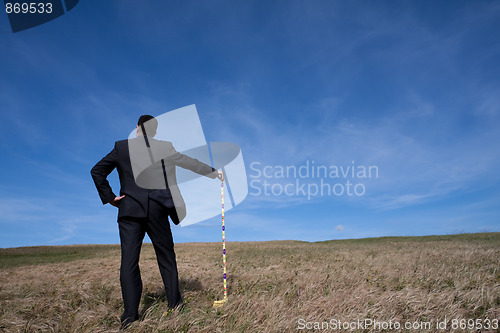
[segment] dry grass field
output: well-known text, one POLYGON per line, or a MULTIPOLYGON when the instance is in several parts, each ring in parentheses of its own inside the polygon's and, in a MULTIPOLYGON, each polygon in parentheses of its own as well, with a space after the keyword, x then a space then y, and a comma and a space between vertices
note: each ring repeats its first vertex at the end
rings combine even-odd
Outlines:
MULTIPOLYGON (((222 298, 221 263, 221 246, 217 243, 188 243, 176 245, 182 292, 186 306, 181 310, 165 315, 166 303, 153 249, 150 244, 144 244, 140 265, 145 288, 140 308, 142 318, 129 328, 128 332, 339 332, 477 332, 474 325, 500 319, 500 233, 418 237, 392 237, 312 243, 293 241, 227 243, 229 301, 220 309, 212 308, 213 301, 222 298), (438 321, 447 327, 436 328, 438 321)), ((122 309, 119 276, 120 246, 65 246, 0 249, 0 332, 117 332, 122 309)), ((479 331, 500 332, 496 327, 486 328, 479 331)))

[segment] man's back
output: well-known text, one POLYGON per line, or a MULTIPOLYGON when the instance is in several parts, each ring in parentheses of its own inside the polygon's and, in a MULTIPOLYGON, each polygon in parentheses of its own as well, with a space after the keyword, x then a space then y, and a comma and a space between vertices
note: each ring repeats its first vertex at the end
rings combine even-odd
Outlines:
POLYGON ((178 224, 186 215, 186 207, 177 183, 175 167, 179 166, 205 176, 212 178, 217 178, 216 170, 209 166, 197 160, 176 151, 171 142, 148 138, 149 148, 143 135, 133 139, 117 141, 112 151, 93 167, 91 173, 103 203, 109 202, 116 197, 112 191, 106 178, 115 167, 118 171, 121 188, 120 195, 125 197, 120 201, 118 218, 125 216, 138 217, 146 217, 148 213, 148 200, 153 199, 168 207, 174 207, 178 216, 171 216, 174 223, 178 224))

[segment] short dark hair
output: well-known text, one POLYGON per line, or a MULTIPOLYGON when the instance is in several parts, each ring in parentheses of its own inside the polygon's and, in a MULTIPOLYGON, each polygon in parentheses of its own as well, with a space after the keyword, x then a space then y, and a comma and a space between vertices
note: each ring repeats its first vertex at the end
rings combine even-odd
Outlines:
POLYGON ((148 115, 141 115, 138 120, 138 124, 137 125, 142 128, 143 124, 145 130, 147 132, 142 134, 147 134, 149 136, 153 136, 157 131, 158 123, 154 116, 148 115))

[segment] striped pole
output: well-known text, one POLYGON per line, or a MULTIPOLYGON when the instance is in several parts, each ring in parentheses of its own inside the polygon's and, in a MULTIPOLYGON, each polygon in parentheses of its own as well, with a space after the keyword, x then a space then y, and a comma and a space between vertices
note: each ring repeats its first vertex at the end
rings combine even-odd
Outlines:
POLYGON ((224 208, 224 191, 223 182, 221 182, 221 200, 222 206, 221 204, 222 214, 222 232, 223 252, 223 271, 224 291, 224 299, 227 299, 227 293, 226 272, 226 254, 225 233, 225 229, 224 208))
POLYGON ((214 301, 213 307, 219 307, 223 305, 227 300, 227 290, 226 269, 226 255, 225 234, 225 229, 224 208, 224 183, 225 182, 221 181, 221 198, 222 220, 222 238, 223 252, 222 250, 223 256, 223 275, 224 295, 224 299, 220 301, 214 301))

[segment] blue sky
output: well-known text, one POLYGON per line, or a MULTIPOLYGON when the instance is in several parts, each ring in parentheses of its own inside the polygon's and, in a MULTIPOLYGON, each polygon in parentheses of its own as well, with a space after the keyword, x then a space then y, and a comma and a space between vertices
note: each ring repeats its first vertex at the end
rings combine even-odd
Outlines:
MULTIPOLYGON (((295 239, 308 241, 393 235, 422 235, 467 232, 500 231, 500 155, 500 37, 500 4, 496 1, 353 1, 156 1, 81 1, 71 12, 43 25, 13 35, 6 15, 0 15, 0 106, 1 118, 0 247, 119 242, 115 207, 102 206, 89 174, 91 167, 112 149, 114 140, 126 139, 141 113, 157 115, 195 103, 208 141, 234 142, 241 147, 250 180, 259 179, 249 165, 299 167, 308 162, 328 166, 377 166, 378 178, 352 180, 363 183, 366 192, 361 196, 256 195, 252 189, 244 202, 226 214, 228 241, 295 239)), ((185 228, 173 227, 175 242, 220 241, 220 219, 215 218, 185 228)), ((271 177, 268 181, 278 186, 295 183, 296 179, 271 177)), ((118 192, 116 172, 110 180, 118 192)), ((325 179, 331 183, 345 183, 345 179, 325 179)), ((314 183, 319 179, 299 180, 314 183)))

